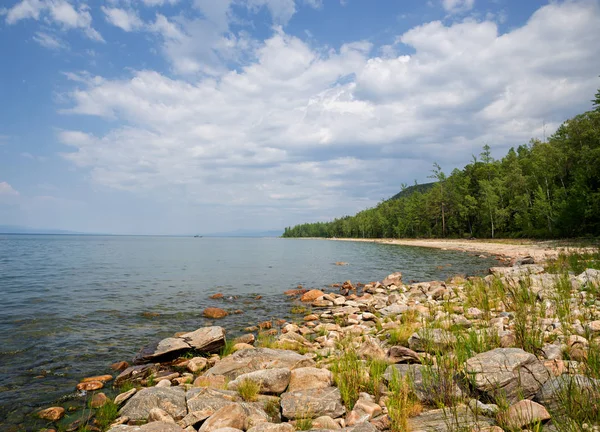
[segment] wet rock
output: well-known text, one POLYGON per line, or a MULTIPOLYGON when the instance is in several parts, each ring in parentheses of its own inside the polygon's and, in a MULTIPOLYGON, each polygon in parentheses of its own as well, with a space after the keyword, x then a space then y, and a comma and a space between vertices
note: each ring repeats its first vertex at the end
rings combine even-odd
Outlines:
POLYGON ((82 382, 76 385, 77 390, 82 391, 94 391, 100 389, 104 387, 103 383, 99 381, 90 381, 86 382, 82 382))
POLYGON ((252 350, 245 350, 239 351, 223 359, 205 373, 206 376, 217 375, 223 375, 229 379, 235 379, 240 375, 262 369, 283 368, 292 369, 314 365, 315 361, 308 357, 289 350, 274 349, 266 348, 259 348, 252 350))
POLYGON ((39 418, 46 420, 53 421, 57 421, 61 419, 64 415, 66 410, 62 407, 51 407, 41 411, 37 414, 39 418))
POLYGON ((166 422, 153 422, 140 426, 136 426, 118 425, 110 428, 107 432, 183 432, 184 430, 179 426, 175 424, 166 422))
POLYGON ((303 294, 300 300, 303 302, 312 302, 316 300, 325 294, 322 291, 318 290, 311 290, 303 294))
POLYGON ((408 348, 400 346, 393 346, 388 350, 387 355, 388 360, 393 363, 421 363, 421 359, 416 352, 408 348))
POLYGON ((466 378, 477 390, 486 394, 495 400, 505 398, 510 402, 517 402, 521 397, 530 399, 551 376, 542 362, 537 359, 534 355, 517 348, 498 348, 487 352, 479 354, 467 360, 465 367, 466 378))
POLYGON ((165 388, 153 387, 140 390, 128 400, 120 411, 120 415, 129 417, 133 420, 146 420, 152 408, 161 408, 175 419, 180 419, 184 417, 187 412, 185 391, 179 387, 173 387, 165 388))
POLYGON ((260 393, 275 394, 282 394, 286 389, 290 381, 291 373, 289 369, 285 368, 275 368, 273 369, 268 369, 260 370, 240 375, 234 380, 229 383, 227 387, 231 390, 237 390, 240 384, 247 380, 257 383, 260 387, 260 393))
POLYGON ((243 430, 246 423, 247 413, 237 402, 223 407, 217 411, 204 422, 198 432, 213 432, 221 428, 225 428, 225 427, 243 430))
POLYGON ((137 388, 133 388, 129 390, 129 391, 121 393, 115 397, 114 402, 115 404, 119 405, 125 402, 137 392, 137 388))
POLYGON ((545 407, 537 403, 530 400, 522 400, 510 406, 506 412, 502 413, 503 422, 510 428, 519 428, 550 419, 551 417, 545 407))
POLYGON ((416 417, 408 419, 409 430, 412 432, 452 432, 458 430, 478 430, 485 427, 493 426, 495 423, 493 419, 481 415, 475 416, 469 408, 463 405, 456 406, 458 407, 439 409, 428 411, 416 417))
POLYGON ((208 298, 215 299, 221 299, 225 296, 221 293, 216 293, 212 295, 208 298))
POLYGON ((331 371, 325 369, 321 369, 313 367, 304 367, 302 368, 298 368, 291 371, 290 380, 288 388, 288 392, 294 392, 304 390, 326 388, 332 386, 333 378, 331 371))
POLYGON ((125 361, 120 361, 122 362, 117 362, 112 364, 111 367, 112 370, 117 371, 122 371, 128 368, 129 367, 129 363, 125 361))
POLYGON ((207 353, 214 353, 219 351, 225 344, 225 328, 218 326, 213 326, 207 327, 200 328, 192 332, 181 335, 180 338, 183 340, 195 350, 207 353))
POLYGON ((328 388, 304 390, 285 393, 281 395, 281 404, 283 416, 288 419, 295 419, 299 416, 306 416, 312 418, 316 418, 322 416, 328 416, 335 418, 342 416, 346 411, 342 403, 339 389, 336 387, 328 387, 328 388))
POLYGON ((103 393, 101 392, 93 395, 89 405, 93 408, 99 408, 106 404, 109 400, 107 396, 103 393))
POLYGON ((93 382, 97 381, 100 382, 105 383, 112 380, 114 376, 110 375, 102 375, 100 376, 96 376, 84 378, 81 382, 83 383, 88 382, 93 382))
POLYGON ((403 285, 402 284, 402 273, 400 272, 396 272, 387 276, 382 282, 382 284, 386 287, 388 287, 392 285, 399 286, 403 285))
POLYGON ((212 319, 220 319, 225 317, 229 315, 228 312, 223 309, 214 307, 210 307, 205 309, 204 308, 203 315, 204 317, 212 319))

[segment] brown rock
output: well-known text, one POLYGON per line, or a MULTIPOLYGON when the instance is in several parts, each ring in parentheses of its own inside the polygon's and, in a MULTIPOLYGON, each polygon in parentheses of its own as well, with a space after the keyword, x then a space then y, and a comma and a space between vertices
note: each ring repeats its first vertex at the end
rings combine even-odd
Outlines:
POLYGON ((98 381, 91 381, 87 382, 82 382, 76 385, 77 390, 84 391, 92 391, 97 390, 103 388, 104 384, 102 382, 98 381))
POLYGON ((382 282, 383 285, 387 287, 394 285, 398 286, 402 285, 402 273, 400 272, 395 272, 395 273, 388 275, 382 282))
POLYGON ((118 405, 123 403, 126 401, 131 397, 137 392, 137 388, 133 388, 128 391, 120 394, 115 397, 114 402, 114 403, 118 405))
POLYGON ((148 423, 155 422, 176 423, 172 416, 168 414, 165 410, 160 408, 156 407, 150 410, 148 416, 148 423))
POLYGON ((112 364, 111 367, 111 369, 117 371, 121 371, 126 369, 129 367, 129 363, 125 361, 120 361, 122 362, 117 362, 112 364))
POLYGON ((198 432, 212 432, 222 428, 233 428, 243 430, 244 431, 247 417, 246 411, 238 404, 236 403, 225 406, 218 410, 204 422, 198 432))
POLYGON ((319 319, 320 318, 316 315, 314 314, 310 314, 304 317, 304 319, 305 322, 311 321, 315 321, 319 319))
POLYGON ((193 373, 200 371, 206 367, 207 363, 207 359, 203 357, 194 357, 188 362, 187 367, 188 370, 193 373))
POLYGON ((525 426, 550 419, 551 417, 545 407, 537 403, 530 400, 521 400, 509 408, 502 416, 505 424, 511 428, 521 428, 525 426))
POLYGON ((232 351, 235 352, 246 349, 255 349, 255 347, 251 345, 243 343, 237 343, 232 347, 232 351))
POLYGON ((421 363, 421 359, 416 352, 408 348, 401 346, 392 346, 388 351, 387 355, 389 360, 394 363, 421 363))
POLYGON ((212 295, 209 297, 212 299, 220 299, 224 297, 225 296, 221 293, 217 293, 212 295))
POLYGON ((223 375, 213 375, 211 376, 201 376, 197 377, 193 383, 193 387, 207 387, 213 389, 226 389, 226 377, 223 375))
POLYGON ((226 317, 228 314, 228 312, 220 308, 219 308, 209 307, 211 308, 206 308, 203 313, 204 316, 208 318, 214 319, 218 319, 226 317))
POLYGON ((272 328, 272 322, 270 321, 266 321, 259 323, 258 326, 260 330, 267 330, 272 328))
POLYGON ((246 334, 239 337, 234 340, 234 343, 243 343, 251 345, 253 345, 255 341, 255 337, 254 334, 248 333, 250 334, 246 334))
POLYGON ((64 415, 66 410, 62 407, 52 407, 43 410, 38 413, 38 417, 39 417, 46 420, 53 421, 57 421, 61 419, 64 415))
POLYGON ((101 376, 97 376, 84 378, 81 382, 83 383, 87 382, 98 381, 104 383, 113 379, 112 375, 103 375, 101 376))
POLYGON ((324 295, 323 291, 318 290, 314 289, 307 292, 302 295, 301 300, 303 302, 312 302, 316 300, 318 298, 324 295))
POLYGON ((307 292, 307 290, 305 289, 292 289, 284 292, 285 295, 290 296, 294 296, 301 295, 307 292))
POLYGON ((107 396, 103 393, 101 392, 93 395, 89 405, 93 408, 99 408, 106 404, 109 400, 107 396))

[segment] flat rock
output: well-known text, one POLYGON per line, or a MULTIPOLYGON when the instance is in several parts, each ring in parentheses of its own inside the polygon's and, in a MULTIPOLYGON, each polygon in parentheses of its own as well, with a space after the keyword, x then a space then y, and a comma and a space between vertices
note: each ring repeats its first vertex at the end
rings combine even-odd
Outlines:
POLYGON ((151 387, 139 391, 129 399, 120 411, 120 415, 129 417, 132 420, 146 420, 150 412, 153 408, 159 408, 163 410, 176 420, 184 417, 187 413, 185 392, 182 388, 176 387, 161 388, 159 387, 151 387))
POLYGON ((333 376, 330 370, 311 367, 304 367, 292 370, 291 373, 290 380, 288 388, 288 392, 294 392, 303 390, 324 388, 331 387, 333 380, 333 376))
POLYGON ((225 406, 230 404, 238 399, 236 392, 224 390, 218 390, 207 388, 191 388, 186 394, 186 399, 187 409, 189 413, 201 411, 207 413, 209 416, 225 406))
POLYGON ((150 344, 142 348, 133 360, 133 364, 141 364, 175 358, 180 355, 190 350, 191 346, 181 339, 170 337, 150 344))
POLYGON ((154 422, 139 426, 118 425, 111 428, 106 432, 185 432, 182 428, 176 424, 167 422, 162 422, 154 422))
POLYGON ((62 407, 50 407, 52 408, 48 408, 41 411, 37 414, 39 418, 51 421, 57 421, 61 419, 64 415, 66 410, 62 407))
POLYGON ((248 432, 294 432, 295 428, 291 424, 287 423, 281 423, 277 424, 273 423, 265 422, 252 427, 252 428, 248 429, 248 432))
POLYGON ((196 350, 208 353, 218 352, 225 344, 225 328, 218 326, 212 326, 197 329, 193 332, 183 334, 179 337, 190 346, 196 350))
POLYGON ((429 411, 408 420, 409 430, 412 432, 453 432, 459 430, 474 430, 470 428, 482 428, 491 426, 495 424, 493 419, 479 415, 475 416, 468 407, 462 405, 452 408, 438 409, 429 411))
POLYGON ((208 376, 213 375, 223 375, 229 379, 235 379, 240 375, 258 370, 278 368, 286 368, 290 370, 302 367, 314 366, 315 362, 310 358, 299 354, 293 351, 287 350, 264 348, 258 348, 253 350, 243 350, 226 357, 219 362, 204 374, 208 376))
POLYGON ((546 381, 550 378, 550 374, 542 362, 534 355, 518 348, 497 348, 487 352, 479 354, 467 360, 465 367, 466 378, 477 390, 486 394, 495 400, 505 398, 512 404, 522 398, 532 398, 546 381))
POLYGON ((254 382, 260 386, 260 393, 275 394, 280 394, 284 392, 288 386, 291 376, 290 370, 286 368, 276 368, 272 369, 264 369, 240 375, 234 380, 229 383, 227 387, 231 390, 237 390, 240 384, 247 380, 254 382))
POLYGON ((512 405, 502 415, 505 424, 511 428, 519 428, 550 419, 551 417, 545 407, 537 403, 530 400, 522 400, 512 405))
POLYGON ((121 393, 115 397, 114 402, 115 404, 119 405, 125 402, 137 392, 137 388, 133 388, 125 392, 121 393))
POLYGON ((336 387, 328 387, 328 388, 304 390, 285 393, 281 395, 281 404, 283 416, 288 419, 295 419, 299 416, 306 416, 312 418, 316 418, 322 416, 328 416, 335 418, 344 415, 345 409, 342 403, 339 389, 336 387))

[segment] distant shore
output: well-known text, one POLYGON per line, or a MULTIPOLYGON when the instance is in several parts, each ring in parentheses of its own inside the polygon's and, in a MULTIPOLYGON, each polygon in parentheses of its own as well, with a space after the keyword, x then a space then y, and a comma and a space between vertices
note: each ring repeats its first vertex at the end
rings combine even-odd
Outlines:
POLYGON ((558 242, 552 241, 539 241, 511 239, 512 240, 498 240, 486 239, 470 240, 448 239, 365 239, 343 238, 331 238, 327 240, 344 241, 373 242, 376 243, 435 248, 445 250, 451 250, 500 256, 512 259, 527 256, 531 256, 537 262, 543 262, 550 259, 554 259, 562 252, 577 250, 581 250, 581 247, 576 247, 566 246, 558 242))

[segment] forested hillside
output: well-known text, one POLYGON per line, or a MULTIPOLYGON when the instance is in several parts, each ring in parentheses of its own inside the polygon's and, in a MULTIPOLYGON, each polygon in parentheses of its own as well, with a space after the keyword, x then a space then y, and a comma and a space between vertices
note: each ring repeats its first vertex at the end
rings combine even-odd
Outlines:
POLYGON ((411 193, 401 193, 373 208, 326 223, 308 223, 285 229, 284 237, 352 237, 356 238, 427 237, 531 237, 544 238, 594 236, 600 235, 600 89, 594 101, 595 109, 568 120, 545 143, 534 139, 528 144, 513 148, 500 160, 492 159, 489 146, 484 146, 482 153, 461 170, 455 169, 448 177, 435 163, 431 175, 437 181, 432 185, 412 188, 411 193))

